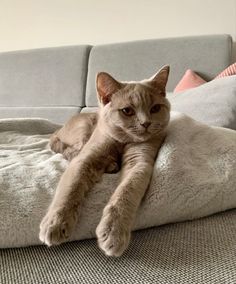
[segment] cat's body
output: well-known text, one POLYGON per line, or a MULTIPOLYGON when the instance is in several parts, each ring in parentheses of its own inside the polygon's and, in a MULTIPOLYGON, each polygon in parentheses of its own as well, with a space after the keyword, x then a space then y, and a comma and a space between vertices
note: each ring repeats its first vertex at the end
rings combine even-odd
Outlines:
MULTIPOLYGON (((98 119, 98 113, 82 113, 74 116, 60 129, 53 134, 50 139, 50 147, 54 152, 63 154, 64 158, 70 161, 80 153, 84 146, 89 140, 97 125, 98 119)), ((111 162, 104 171, 110 173, 114 173, 118 171, 120 167, 120 154, 118 157, 114 156, 114 159, 110 158, 111 162)))
POLYGON ((165 96, 165 89, 169 71, 169 67, 164 67, 159 73, 149 80, 139 82, 123 83, 117 81, 106 73, 99 73, 97 77, 97 89, 100 106, 98 114, 82 114, 74 117, 62 128, 51 137, 51 146, 54 151, 63 153, 64 157, 71 161, 61 178, 53 200, 40 226, 40 239, 48 245, 59 244, 69 238, 74 227, 78 220, 78 213, 86 193, 101 177, 104 172, 117 172, 121 159, 121 175, 120 182, 110 200, 104 209, 102 217, 96 231, 100 248, 108 255, 115 256, 121 255, 128 245, 132 227, 139 204, 149 184, 153 169, 154 161, 166 135, 165 131, 169 121, 170 106, 165 96))

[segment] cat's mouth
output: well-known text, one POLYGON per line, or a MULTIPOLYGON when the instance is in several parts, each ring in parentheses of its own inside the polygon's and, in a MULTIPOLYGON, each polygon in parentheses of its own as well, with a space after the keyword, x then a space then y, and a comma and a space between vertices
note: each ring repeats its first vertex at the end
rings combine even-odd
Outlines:
POLYGON ((146 129, 142 131, 141 134, 142 135, 150 135, 152 133, 147 129, 146 129))
POLYGON ((157 128, 159 129, 155 129, 155 131, 146 129, 142 131, 136 133, 136 135, 147 139, 148 138, 152 136, 155 136, 162 132, 163 129, 161 128, 157 128))
POLYGON ((153 134, 147 129, 143 130, 137 131, 136 130, 135 135, 141 138, 145 138, 146 140, 148 138, 153 134))

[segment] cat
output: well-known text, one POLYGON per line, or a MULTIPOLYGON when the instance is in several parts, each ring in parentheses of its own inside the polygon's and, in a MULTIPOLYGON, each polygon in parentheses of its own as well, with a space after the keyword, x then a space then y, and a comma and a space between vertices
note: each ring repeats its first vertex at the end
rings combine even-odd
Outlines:
POLYGON ((50 143, 53 150, 62 153, 70 162, 67 168, 61 177, 53 199, 44 218, 41 223, 39 236, 40 240, 49 246, 59 244, 69 239, 74 228, 79 218, 79 212, 86 193, 100 180, 104 172, 117 172, 121 166, 120 182, 104 209, 100 222, 97 227, 96 232, 99 247, 107 256, 120 256, 128 246, 137 210, 150 182, 155 160, 159 150, 165 138, 170 116, 170 104, 166 97, 166 88, 169 72, 169 66, 165 66, 151 78, 137 82, 119 82, 106 72, 97 73, 96 86, 99 104, 99 113, 86 113, 75 116, 59 130, 52 135, 50 143))

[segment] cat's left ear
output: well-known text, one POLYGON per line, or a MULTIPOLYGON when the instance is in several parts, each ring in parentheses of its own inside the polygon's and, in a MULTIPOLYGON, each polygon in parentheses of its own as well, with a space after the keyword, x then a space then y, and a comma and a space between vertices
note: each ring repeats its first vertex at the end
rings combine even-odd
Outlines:
POLYGON ((165 95, 165 90, 168 79, 170 67, 167 65, 165 65, 153 76, 149 79, 152 84, 155 87, 164 91, 163 95, 165 95))

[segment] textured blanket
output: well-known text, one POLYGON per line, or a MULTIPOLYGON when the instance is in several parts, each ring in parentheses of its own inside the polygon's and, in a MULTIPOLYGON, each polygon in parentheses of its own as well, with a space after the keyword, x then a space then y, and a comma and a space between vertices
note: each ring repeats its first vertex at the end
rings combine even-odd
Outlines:
MULTIPOLYGON (((181 114, 173 113, 171 119, 167 137, 160 151, 155 164, 152 180, 139 210, 133 230, 174 222, 188 220, 205 216, 221 211, 236 207, 236 131, 223 128, 209 127, 181 114)), ((0 248, 13 247, 41 244, 38 238, 40 222, 45 213, 53 195, 60 177, 68 163, 63 159, 62 155, 53 153, 48 147, 49 135, 60 126, 43 119, 6 119, 0 121, 0 248)), ((95 229, 101 217, 102 210, 118 183, 119 178, 119 174, 104 174, 102 181, 90 191, 85 202, 81 217, 73 235, 72 240, 90 238, 95 237, 95 229)))

